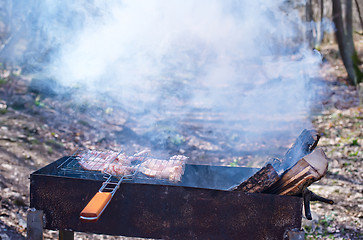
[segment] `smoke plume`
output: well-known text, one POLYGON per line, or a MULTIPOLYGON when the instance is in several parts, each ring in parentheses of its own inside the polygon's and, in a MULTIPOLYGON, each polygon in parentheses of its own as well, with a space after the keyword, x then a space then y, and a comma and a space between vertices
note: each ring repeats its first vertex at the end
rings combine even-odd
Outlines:
POLYGON ((162 119, 172 120, 176 126, 187 119, 204 121, 206 125, 216 117, 223 122, 221 132, 230 127, 240 134, 249 132, 254 133, 243 137, 256 140, 264 138, 266 132, 271 133, 280 130, 288 134, 298 135, 302 129, 312 127, 308 117, 315 93, 311 86, 311 79, 318 77, 318 68, 321 60, 319 55, 310 49, 304 41, 301 29, 306 25, 288 1, 276 0, 237 1, 233 0, 216 1, 211 0, 127 1, 53 1, 37 1, 37 6, 32 8, 31 22, 41 31, 37 44, 49 48, 48 52, 38 51, 47 56, 48 63, 41 71, 66 86, 79 86, 89 93, 94 93, 99 96, 109 96, 125 108, 144 115, 137 120, 139 125, 153 126, 162 119))

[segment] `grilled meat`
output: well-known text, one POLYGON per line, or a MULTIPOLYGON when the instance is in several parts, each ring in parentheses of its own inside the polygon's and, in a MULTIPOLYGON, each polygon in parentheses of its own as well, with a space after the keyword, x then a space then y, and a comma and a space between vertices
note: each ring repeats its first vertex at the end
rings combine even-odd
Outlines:
POLYGON ((123 153, 119 153, 111 151, 107 152, 93 150, 91 151, 83 152, 77 156, 79 159, 78 163, 85 169, 87 170, 96 171, 100 171, 105 172, 109 166, 112 168, 114 166, 110 164, 115 164, 125 166, 127 166, 131 165, 131 159, 130 159, 123 153))
POLYGON ((174 155, 176 156, 172 156, 169 160, 152 159, 148 159, 142 163, 141 164, 139 171, 146 175, 150 177, 154 177, 160 179, 166 179, 173 182, 177 182, 181 181, 181 176, 183 175, 184 171, 185 159, 186 161, 187 157, 180 155, 174 155))
POLYGON ((78 162, 84 169, 92 171, 100 171, 103 173, 114 175, 128 175, 138 171, 149 177, 160 179, 164 179, 173 182, 179 182, 184 172, 184 167, 187 157, 180 155, 171 156, 169 160, 165 160, 152 158, 146 158, 146 156, 149 152, 149 150, 144 150, 140 152, 136 153, 132 156, 128 156, 124 153, 111 152, 104 152, 93 150, 78 155, 79 160, 78 162), (138 164, 132 164, 133 161, 142 161, 138 164))

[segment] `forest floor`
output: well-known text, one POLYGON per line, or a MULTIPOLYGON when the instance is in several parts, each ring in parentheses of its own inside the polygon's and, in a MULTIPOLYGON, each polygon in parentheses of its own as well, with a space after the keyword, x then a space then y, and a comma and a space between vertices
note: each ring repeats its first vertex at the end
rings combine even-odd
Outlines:
MULTIPOLYGON (((32 90, 31 81, 18 70, 3 69, 0 74, 0 205, 0 239, 24 239, 26 235, 26 217, 30 202, 29 195, 29 174, 61 157, 69 154, 79 147, 95 148, 124 149, 131 151, 137 151, 151 145, 128 125, 130 117, 127 112, 110 108, 103 103, 76 105, 66 100, 60 100, 50 96, 41 96, 41 92, 32 90)), ((347 84, 344 68, 338 56, 337 47, 333 45, 323 46, 321 52, 326 59, 321 68, 322 78, 327 87, 321 92, 324 96, 321 101, 316 103, 319 110, 315 111, 312 117, 313 126, 322 135, 318 146, 323 148, 329 159, 329 167, 326 177, 314 184, 309 189, 322 196, 334 200, 334 205, 312 203, 313 221, 303 220, 303 227, 307 239, 363 239, 363 170, 362 166, 363 154, 363 107, 361 102, 363 97, 363 85, 356 87, 347 84)), ((220 162, 220 165, 243 166, 250 156, 238 158, 220 153, 213 139, 204 136, 209 132, 205 132, 190 138, 168 131, 173 134, 166 143, 170 153, 180 153, 191 156, 191 162, 204 156, 205 151, 214 151, 215 162, 220 162)), ((125 239, 127 238, 76 233, 76 239, 125 239)), ((55 239, 58 233, 54 231, 45 230, 45 239, 55 239)), ((363 39, 355 43, 362 60, 363 58, 363 39)))

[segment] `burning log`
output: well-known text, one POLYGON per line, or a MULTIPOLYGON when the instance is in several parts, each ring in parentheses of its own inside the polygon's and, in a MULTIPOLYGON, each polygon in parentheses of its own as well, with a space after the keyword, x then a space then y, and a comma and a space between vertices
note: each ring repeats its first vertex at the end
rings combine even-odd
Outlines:
POLYGON ((319 180, 326 174, 328 163, 326 156, 322 149, 318 148, 310 154, 300 159, 292 168, 288 170, 281 176, 280 180, 275 183, 267 192, 282 195, 297 195, 302 194, 303 190, 314 182, 319 180))
POLYGON ((267 189, 266 193, 270 193, 282 195, 293 195, 303 197, 304 201, 304 205, 305 215, 308 220, 312 220, 311 212, 310 207, 310 201, 319 201, 330 204, 334 204, 334 201, 319 196, 311 191, 306 187, 310 186, 314 182, 320 180, 326 174, 328 166, 328 162, 325 154, 322 149, 318 148, 313 151, 313 152, 299 160, 293 167, 288 170, 284 172, 280 179, 269 189, 267 189))
POLYGON ((298 161, 305 156, 313 152, 317 145, 320 138, 320 135, 314 130, 308 130, 304 129, 300 135, 298 137, 293 145, 286 153, 280 165, 276 167, 279 170, 285 171, 290 168, 298 161))
MULTIPOLYGON (((269 192, 272 187, 276 186, 277 182, 282 182, 278 173, 282 173, 293 166, 300 159, 314 150, 319 140, 320 136, 315 130, 308 130, 304 129, 298 137, 293 145, 286 153, 282 161, 275 158, 268 164, 262 168, 252 176, 241 184, 230 189, 231 190, 243 191, 252 193, 269 192)), ((285 179, 282 181, 286 181, 285 179)))
POLYGON ((286 153, 282 161, 276 159, 262 168, 248 179, 237 186, 230 189, 234 190, 255 193, 266 193, 282 195, 291 195, 303 197, 304 201, 305 215, 307 219, 311 220, 310 201, 319 201, 331 204, 335 203, 332 200, 321 197, 310 191, 307 187, 309 186, 314 182, 319 180, 326 174, 328 166, 328 160, 323 150, 319 148, 315 149, 318 143, 320 136, 315 130, 307 130, 305 129, 299 136, 294 144, 286 153), (281 177, 278 173, 282 172, 281 177))
POLYGON ((303 197, 304 201, 304 205, 305 215, 308 220, 312 220, 311 212, 310 207, 310 201, 319 201, 330 204, 334 204, 334 201, 319 196, 311 191, 306 187, 310 186, 314 182, 319 180, 326 174, 328 166, 328 162, 325 154, 322 149, 318 148, 310 154, 304 157, 295 164, 292 168, 288 170, 282 175, 281 179, 274 184, 267 192, 283 195, 294 195, 303 197))
POLYGON ((280 179, 279 175, 277 173, 271 164, 268 164, 262 168, 252 176, 241 184, 229 190, 234 190, 247 192, 256 193, 260 193, 268 189, 280 179))

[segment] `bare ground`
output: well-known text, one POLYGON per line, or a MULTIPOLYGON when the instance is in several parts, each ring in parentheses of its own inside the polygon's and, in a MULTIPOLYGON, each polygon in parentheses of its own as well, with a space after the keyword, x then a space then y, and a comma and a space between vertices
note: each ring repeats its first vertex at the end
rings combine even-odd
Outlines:
MULTIPOLYGON (((147 133, 141 134, 132 128, 132 117, 129 112, 103 102, 86 102, 80 105, 55 97, 42 97, 39 93, 29 90, 30 80, 14 71, 2 70, 0 81, 0 198, 1 205, 0 214, 0 239, 21 239, 26 237, 26 214, 29 204, 29 174, 62 156, 67 155, 79 147, 96 148, 124 149, 135 151, 148 147, 166 146, 170 153, 182 153, 191 157, 191 162, 205 158, 208 151, 208 163, 236 166, 243 166, 261 157, 256 155, 262 146, 248 146, 251 152, 237 152, 233 154, 222 153, 218 147, 229 148, 228 141, 237 141, 232 133, 228 133, 224 141, 218 142, 208 130, 194 126, 193 130, 182 136, 176 131, 168 130, 169 137, 165 139, 146 140, 147 133)), ((323 48, 322 52, 331 64, 326 63, 322 67, 323 80, 328 86, 322 90, 323 102, 319 102, 312 118, 314 126, 322 135, 319 145, 325 150, 330 161, 329 170, 326 177, 309 188, 320 195, 335 200, 335 205, 316 203, 312 205, 313 221, 304 220, 303 227, 307 234, 307 239, 363 239, 363 171, 362 167, 363 153, 363 109, 358 96, 363 94, 358 88, 347 85, 342 64, 336 57, 337 51, 335 46, 323 48)), ((76 239, 125 239, 122 237, 98 236, 76 233, 76 239)), ((273 139, 272 148, 280 144, 286 149, 293 139, 273 139)), ((57 237, 57 232, 46 230, 45 235, 46 239, 53 239, 57 237)), ((357 49, 362 53, 362 42, 357 49)))

